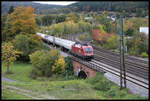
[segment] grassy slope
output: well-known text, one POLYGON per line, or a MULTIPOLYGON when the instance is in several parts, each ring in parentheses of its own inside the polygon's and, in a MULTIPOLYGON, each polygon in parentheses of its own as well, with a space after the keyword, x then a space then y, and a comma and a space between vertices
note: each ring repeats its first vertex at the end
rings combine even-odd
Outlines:
POLYGON ((28 97, 21 94, 16 93, 9 91, 11 90, 5 89, 6 90, 2 89, 2 99, 12 99, 10 100, 15 99, 23 99, 21 98, 28 99, 32 99, 28 97))
MULTIPOLYGON (((2 68, 2 76, 7 77, 11 79, 17 80, 21 82, 14 83, 16 82, 7 83, 9 82, 4 82, 1 84, 5 85, 9 85, 14 86, 25 89, 30 90, 34 91, 32 92, 37 92, 41 94, 47 94, 51 96, 55 96, 56 98, 65 99, 130 99, 141 99, 141 97, 132 94, 128 94, 122 97, 118 96, 111 97, 107 96, 107 92, 104 92, 96 90, 91 87, 93 86, 84 81, 86 80, 71 80, 63 81, 65 79, 61 77, 55 78, 57 77, 52 77, 48 79, 49 78, 40 78, 36 80, 33 80, 29 78, 29 75, 32 67, 31 64, 17 63, 16 63, 10 67, 13 72, 13 74, 6 75, 5 73, 6 69, 3 65, 2 68), (62 81, 56 81, 58 80, 58 79, 62 81)), ((6 95, 8 91, 4 91, 3 89, 3 95, 5 99, 5 93, 6 95)), ((120 87, 116 88, 116 92, 121 93, 119 92, 119 88, 120 87)), ((15 97, 16 95, 15 93, 14 97, 15 98, 18 99, 18 97, 15 97)), ((13 97, 9 96, 7 97, 9 98, 13 98, 13 97)), ((24 96, 23 99, 25 98, 24 96)))

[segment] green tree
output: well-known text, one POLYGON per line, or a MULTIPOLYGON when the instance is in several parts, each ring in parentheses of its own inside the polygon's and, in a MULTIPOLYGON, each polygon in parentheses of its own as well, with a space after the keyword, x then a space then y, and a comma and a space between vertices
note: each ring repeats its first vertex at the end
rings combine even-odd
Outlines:
POLYGON ((6 34, 4 33, 4 29, 6 25, 6 22, 8 14, 6 12, 1 18, 1 24, 2 36, 2 41, 5 41, 6 39, 6 34))
POLYGON ((31 76, 31 77, 36 78, 38 76, 44 76, 49 77, 51 76, 53 72, 52 72, 52 68, 55 66, 58 67, 57 70, 59 69, 58 68, 60 69, 59 70, 61 70, 56 72, 56 71, 53 73, 58 73, 57 74, 64 71, 64 61, 60 55, 57 50, 53 49, 49 50, 51 51, 44 50, 40 50, 33 52, 35 53, 30 54, 30 61, 33 67, 32 69, 31 76))
POLYGON ((19 60, 24 61, 29 61, 29 54, 30 54, 36 51, 37 50, 39 50, 42 46, 42 42, 40 38, 38 36, 34 35, 26 35, 23 33, 18 35, 17 35, 14 40, 14 45, 17 50, 22 52, 21 57, 20 55, 19 60))
POLYGON ((11 14, 14 10, 14 6, 13 5, 11 6, 10 7, 8 11, 8 14, 11 14))
POLYGON ((147 52, 145 53, 149 54, 148 45, 148 36, 146 34, 142 33, 138 33, 134 35, 133 38, 129 39, 128 38, 127 45, 129 54, 138 56, 142 54, 143 52, 147 52))
POLYGON ((11 64, 13 64, 16 59, 16 58, 18 55, 17 56, 18 52, 14 49, 14 45, 13 47, 12 43, 8 42, 9 43, 2 43, 2 61, 7 68, 7 73, 11 72, 10 71, 9 68, 11 64))
POLYGON ((67 15, 66 20, 67 21, 74 21, 76 23, 79 21, 80 17, 76 14, 75 14, 72 12, 71 12, 67 15))
POLYGON ((73 65, 72 64, 69 58, 70 57, 66 57, 64 58, 65 62, 65 65, 66 63, 65 68, 65 74, 67 79, 70 79, 71 76, 74 75, 73 65))

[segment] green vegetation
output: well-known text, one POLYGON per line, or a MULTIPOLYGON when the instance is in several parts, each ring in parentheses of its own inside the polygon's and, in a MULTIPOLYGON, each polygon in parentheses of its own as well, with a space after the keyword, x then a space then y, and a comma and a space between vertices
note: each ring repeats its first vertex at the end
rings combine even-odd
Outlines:
POLYGON ((63 74, 65 70, 65 62, 63 57, 59 54, 57 50, 53 49, 52 49, 49 51, 45 50, 37 51, 31 54, 30 53, 30 58, 32 66, 33 66, 31 74, 31 77, 35 79, 39 76, 39 77, 44 76, 49 77, 53 74, 63 74))
POLYGON ((11 92, 10 90, 4 89, 6 90, 2 89, 2 98, 3 100, 7 100, 20 99, 31 99, 31 98, 23 95, 16 92, 11 92))
POLYGON ((88 79, 87 80, 88 84, 89 82, 95 90, 106 91, 108 91, 110 89, 111 85, 110 81, 108 80, 103 76, 105 74, 101 74, 97 73, 95 77, 88 79))
POLYGON ((146 58, 148 58, 148 54, 146 52, 142 52, 141 55, 141 57, 146 58))
POLYGON ((30 35, 22 34, 18 34, 20 35, 16 35, 15 39, 13 40, 14 42, 13 43, 16 49, 17 50, 21 52, 22 52, 22 53, 18 59, 16 60, 23 61, 25 62, 26 60, 28 63, 29 59, 29 54, 30 54, 36 51, 41 49, 43 47, 41 38, 39 36, 35 35, 30 35))
MULTIPOLYGON (((123 3, 98 2, 96 3, 104 7, 94 7, 93 3, 89 4, 89 2, 76 2, 75 7, 65 6, 69 8, 64 7, 61 9, 53 9, 52 11, 46 10, 45 11, 37 10, 31 7, 26 7, 20 6, 16 7, 11 6, 8 12, 2 16, 2 48, 2 76, 18 81, 16 82, 3 82, 2 99, 28 99, 29 96, 24 96, 27 89, 29 91, 29 95, 33 95, 33 98, 50 98, 53 96, 59 99, 130 99, 146 99, 130 93, 128 89, 125 89, 120 91, 118 86, 106 79, 102 74, 98 74, 94 77, 83 80, 75 76, 74 75, 73 67, 69 57, 63 58, 57 51, 53 49, 49 49, 43 45, 40 37, 36 35, 36 32, 41 32, 49 35, 53 35, 57 37, 61 37, 70 34, 84 33, 78 38, 81 40, 87 39, 95 32, 100 35, 92 35, 98 39, 96 43, 107 49, 119 49, 120 44, 119 36, 114 33, 119 31, 120 27, 117 19, 116 23, 110 19, 107 18, 108 16, 115 15, 119 17, 119 12, 123 11, 123 15, 127 16, 131 13, 136 13, 130 16, 140 16, 140 12, 142 13, 141 16, 146 16, 148 13, 147 7, 147 3, 141 2, 140 3, 123 3), (112 14, 107 11, 118 11, 112 14), (125 5, 132 8, 128 8, 119 5, 125 5), (18 90, 25 90, 25 92, 21 92, 18 90), (97 10, 101 12, 91 12, 97 10), (81 13, 75 13, 81 11, 85 11, 81 13), (16 62, 10 66, 12 67, 9 68, 11 63, 16 62), (109 7, 108 7, 104 4, 109 4, 109 7), (56 14, 62 12, 64 14, 56 14), (17 54, 20 57, 16 58, 17 54), (8 74, 9 70, 12 72, 8 74), (35 12, 39 15, 34 14, 35 12), (7 73, 5 72, 7 69, 7 73), (40 15, 45 14, 47 15, 40 15)), ((127 39, 126 42, 128 49, 129 54, 145 57, 148 57, 149 52, 148 49, 148 37, 144 34, 138 33, 139 27, 144 26, 148 26, 148 19, 138 18, 130 18, 124 20, 124 30, 125 36, 129 36, 133 38, 127 39)), ((5 3, 3 3, 3 8, 7 8, 4 7, 5 3)))
POLYGON ((73 21, 69 21, 71 20, 60 23, 56 24, 46 27, 42 27, 41 32, 46 33, 50 35, 52 35, 54 32, 54 34, 56 37, 60 37, 68 34, 75 34, 81 32, 90 32, 91 30, 91 24, 88 22, 80 21, 77 23, 76 23, 73 21), (46 30, 48 31, 50 32, 46 32, 46 30))
POLYGON ((78 78, 74 75, 73 66, 69 57, 65 57, 64 59, 65 61, 65 65, 66 63, 65 68, 65 75, 67 80, 74 79, 78 78))
MULTIPOLYGON (((115 84, 109 81, 105 78, 104 78, 103 74, 97 74, 95 77, 84 80, 77 79, 71 80, 67 80, 63 78, 65 77, 60 77, 60 75, 54 75, 48 78, 46 77, 39 77, 35 80, 31 79, 29 76, 32 69, 32 65, 30 64, 26 64, 18 62, 16 62, 13 66, 12 71, 13 69, 13 74, 8 74, 10 75, 5 74, 5 69, 6 69, 4 65, 2 65, 2 76, 7 77, 14 80, 16 80, 19 82, 2 82, 2 85, 7 85, 17 87, 21 89, 24 89, 32 91, 33 93, 35 92, 39 94, 39 95, 46 94, 44 95, 54 96, 55 98, 62 99, 147 99, 139 96, 135 94, 131 94, 128 90, 125 89, 120 91, 119 87, 115 84), (105 87, 100 87, 103 86, 105 87)), ((7 96, 5 94, 5 90, 2 90, 3 96, 7 96)), ((9 96, 5 99, 10 99, 13 97, 9 96)), ((18 97, 14 97, 15 99, 19 99, 18 97)), ((22 97, 22 99, 26 98, 27 97, 22 97)), ((38 97, 37 94, 36 97, 38 97)))
POLYGON ((86 33, 81 34, 78 38, 80 39, 78 40, 84 40, 91 37, 90 34, 85 32, 86 33))
POLYGON ((125 89, 121 90, 119 89, 121 88, 114 83, 105 78, 103 73, 97 73, 96 76, 92 77, 93 78, 86 79, 86 82, 90 84, 91 84, 92 88, 93 88, 101 94, 101 96, 102 96, 109 99, 143 99, 145 98, 138 96, 140 95, 132 94, 129 92, 129 89, 125 89), (127 97, 130 96, 130 98, 127 97))
POLYGON ((143 54, 144 56, 149 54, 148 47, 148 36, 146 34, 142 33, 137 33, 139 34, 134 35, 132 39, 128 39, 126 44, 127 44, 128 49, 128 53, 132 55, 140 56, 144 51, 146 54, 143 54))
POLYGON ((4 64, 7 68, 7 73, 10 73, 10 70, 9 70, 11 63, 12 65, 18 56, 16 53, 18 52, 15 50, 13 45, 11 44, 13 43, 7 42, 9 43, 4 42, 6 43, 2 43, 2 60, 4 64))
POLYGON ((22 33, 25 34, 35 34, 37 30, 37 28, 34 17, 34 9, 31 7, 25 7, 27 8, 20 6, 19 6, 10 14, 8 14, 7 19, 5 23, 6 23, 3 30, 2 30, 3 32, 2 37, 4 41, 8 41, 14 39, 15 36, 22 33))
MULTIPOLYGON (((125 39, 125 44, 127 47, 127 53, 130 55, 145 57, 149 54, 148 49, 148 36, 144 33, 139 33, 139 29, 140 27, 144 27, 148 26, 148 19, 144 18, 138 18, 132 17, 134 18, 124 18, 123 25, 123 30, 124 34, 126 41, 125 39), (143 55, 142 54, 143 52, 147 53, 143 55), (130 37, 130 39, 127 38, 130 37)), ((114 33, 121 31, 120 30, 120 24, 119 19, 115 22, 109 21, 106 17, 105 15, 99 15, 101 16, 96 16, 96 22, 93 28, 95 31, 95 29, 99 31, 100 32, 93 31, 93 39, 96 40, 98 44, 100 44, 103 48, 107 49, 120 50, 120 36, 114 33), (107 26, 108 24, 109 26, 109 27, 107 26), (97 38, 98 36, 99 38, 99 39, 97 38), (111 32, 113 33, 108 33, 111 32)), ((105 13, 104 11, 103 13, 105 13)))
POLYGON ((107 38, 104 44, 102 44, 103 47, 107 49, 118 49, 119 51, 120 47, 120 36, 113 34, 111 36, 107 37, 107 38))
POLYGON ((78 2, 67 6, 66 8, 68 8, 73 11, 76 12, 80 12, 78 13, 85 12, 93 12, 91 11, 95 12, 104 11, 118 12, 120 12, 118 13, 123 12, 124 15, 128 17, 128 16, 132 16, 132 13, 134 13, 134 16, 143 17, 143 16, 147 16, 148 14, 148 2, 127 2, 129 1, 125 2, 120 2, 104 1, 98 2, 99 1, 95 2, 78 2))

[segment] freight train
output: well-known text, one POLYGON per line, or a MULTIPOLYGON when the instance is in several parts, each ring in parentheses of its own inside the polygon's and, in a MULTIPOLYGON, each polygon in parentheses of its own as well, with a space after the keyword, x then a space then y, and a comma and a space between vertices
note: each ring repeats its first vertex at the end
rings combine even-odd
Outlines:
POLYGON ((44 34, 38 32, 37 35, 41 37, 43 41, 49 44, 53 44, 53 43, 58 46, 63 47, 61 48, 70 51, 68 52, 75 56, 79 57, 85 60, 90 60, 94 58, 93 51, 93 47, 87 44, 82 44, 78 42, 71 41, 69 40, 63 39, 56 37, 44 34))

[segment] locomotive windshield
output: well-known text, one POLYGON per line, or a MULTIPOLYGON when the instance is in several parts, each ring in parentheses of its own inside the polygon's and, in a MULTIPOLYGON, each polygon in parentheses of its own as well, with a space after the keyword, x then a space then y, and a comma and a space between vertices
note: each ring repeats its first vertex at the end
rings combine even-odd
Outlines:
POLYGON ((91 53, 92 52, 92 48, 85 48, 85 52, 87 53, 91 53))

